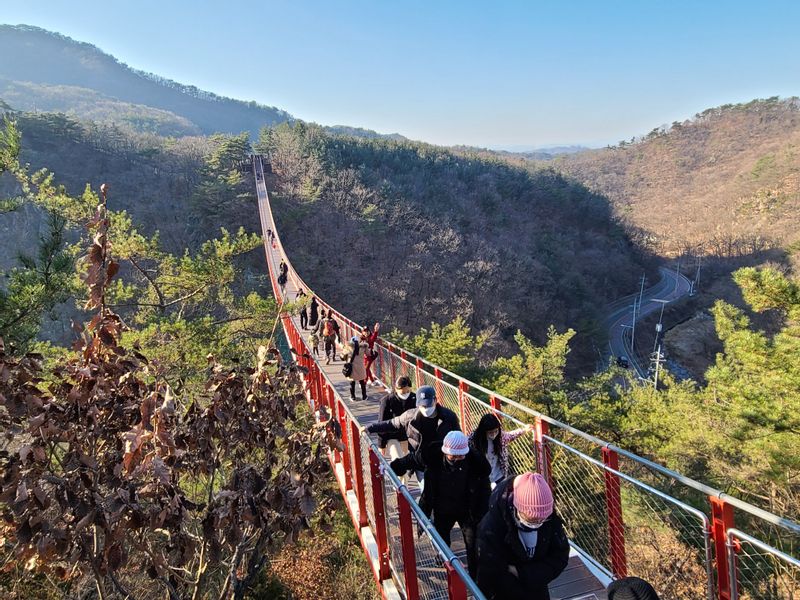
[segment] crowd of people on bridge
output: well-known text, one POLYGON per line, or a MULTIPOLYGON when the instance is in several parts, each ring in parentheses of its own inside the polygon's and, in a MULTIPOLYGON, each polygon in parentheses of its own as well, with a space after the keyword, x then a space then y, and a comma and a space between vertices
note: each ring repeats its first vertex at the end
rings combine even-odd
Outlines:
MULTIPOLYGON (((396 377, 393 388, 380 399, 377 421, 367 426, 366 432, 377 435, 380 448, 394 473, 406 484, 413 473, 420 490, 419 505, 445 543, 450 546, 452 529, 458 524, 465 545, 468 571, 486 597, 492 600, 550 600, 548 585, 566 569, 570 556, 570 546, 564 522, 557 512, 550 482, 541 474, 530 471, 515 473, 508 448, 517 439, 533 431, 531 424, 504 432, 503 421, 494 413, 485 414, 468 436, 463 432, 458 415, 438 402, 435 387, 424 385, 414 391, 409 376, 396 377)), ((362 402, 368 399, 367 384, 382 385, 371 370, 378 354, 375 348, 381 326, 378 322, 346 341, 342 340, 342 330, 332 310, 321 310, 315 296, 309 299, 302 288, 296 292, 301 329, 308 332, 308 340, 315 357, 319 357, 319 343, 323 343, 327 366, 338 357, 344 362, 342 373, 349 380, 350 402, 362 402), (360 399, 356 395, 356 385, 360 388, 360 399)), ((640 578, 626 578, 612 583, 608 590, 609 600, 659 600, 655 590, 640 578)), ((278 282, 284 295, 288 272, 285 262, 281 261, 278 282)))

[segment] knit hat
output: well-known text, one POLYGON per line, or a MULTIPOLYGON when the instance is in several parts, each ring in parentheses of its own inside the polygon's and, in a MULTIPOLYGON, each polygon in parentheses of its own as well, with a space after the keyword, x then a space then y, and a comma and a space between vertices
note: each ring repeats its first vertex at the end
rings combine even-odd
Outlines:
POLYGON ((513 499, 514 507, 520 512, 543 521, 553 513, 553 498, 551 490, 544 477, 537 473, 528 472, 515 477, 513 484, 513 499))
POLYGON ((660 600, 653 587, 647 582, 637 577, 627 577, 613 582, 607 589, 609 600, 660 600))
POLYGON ((469 451, 468 440, 465 434, 460 431, 451 431, 445 435, 442 447, 443 454, 458 456, 462 456, 468 454, 469 451))

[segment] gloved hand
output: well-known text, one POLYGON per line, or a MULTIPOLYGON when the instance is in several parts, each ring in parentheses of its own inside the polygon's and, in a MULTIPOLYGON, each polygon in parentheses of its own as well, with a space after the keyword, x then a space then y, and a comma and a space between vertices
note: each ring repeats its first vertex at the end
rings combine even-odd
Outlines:
POLYGON ((403 467, 400 459, 395 459, 390 462, 390 466, 392 470, 396 475, 401 476, 406 473, 406 469, 403 467))

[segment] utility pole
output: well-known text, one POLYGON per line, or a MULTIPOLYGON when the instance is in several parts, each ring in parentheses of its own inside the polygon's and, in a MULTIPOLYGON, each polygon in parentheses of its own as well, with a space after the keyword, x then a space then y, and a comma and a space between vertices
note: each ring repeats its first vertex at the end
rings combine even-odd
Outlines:
MULTIPOLYGON (((634 357, 635 339, 635 329, 637 317, 637 301, 634 297, 633 312, 632 326, 631 343, 631 359, 635 358, 634 357)), ((638 297, 638 309, 641 313, 641 307, 644 287, 646 278, 643 272, 641 279, 640 291, 638 297)))
POLYGON ((699 284, 699 277, 701 266, 702 260, 702 256, 697 256, 697 268, 695 276, 691 283, 690 292, 690 297, 697 293, 697 288, 699 284))

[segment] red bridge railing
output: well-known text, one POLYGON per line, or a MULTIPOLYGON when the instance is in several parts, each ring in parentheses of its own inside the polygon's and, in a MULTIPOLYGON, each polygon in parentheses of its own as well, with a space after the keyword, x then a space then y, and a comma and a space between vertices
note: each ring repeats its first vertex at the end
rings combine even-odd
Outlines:
MULTIPOLYGON (((377 341, 376 374, 389 388, 399 374, 410 376, 419 385, 434 385, 441 403, 459 413, 465 433, 470 433, 483 415, 492 412, 510 424, 534 423, 534 433, 516 439, 509 449, 514 471, 537 470, 550 480, 560 514, 566 522, 572 546, 602 579, 635 575, 651 581, 664 598, 694 600, 698 598, 800 600, 800 524, 764 510, 549 417, 452 373, 384 340, 377 341)), ((413 498, 391 472, 373 442, 359 428, 352 414, 314 361, 287 314, 282 323, 300 364, 309 370, 307 382, 315 410, 340 420, 345 446, 333 463, 344 473, 343 494, 355 496, 354 525, 372 531, 378 554, 374 557, 361 537, 379 583, 384 584, 391 573, 400 593, 406 598, 437 597, 463 598, 467 590, 476 597, 482 597, 462 567, 417 508, 413 498), (432 591, 435 582, 425 573, 437 554, 447 567, 447 590, 432 591), (413 529, 418 522, 425 531, 422 542, 413 543, 413 529)), ((265 186, 259 190, 259 209, 263 231, 273 230, 276 250, 288 266, 290 278, 332 312, 343 326, 345 339, 364 329, 321 300, 294 270, 277 233, 265 186)), ((282 299, 273 263, 268 260, 275 298, 282 299)), ((264 183, 260 156, 253 159, 264 183)))

